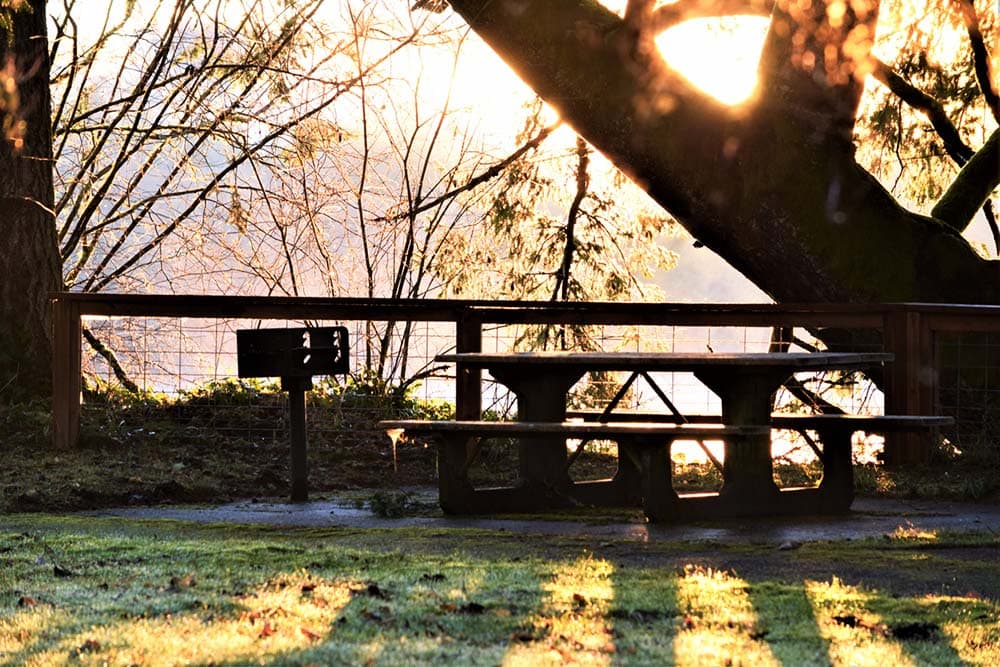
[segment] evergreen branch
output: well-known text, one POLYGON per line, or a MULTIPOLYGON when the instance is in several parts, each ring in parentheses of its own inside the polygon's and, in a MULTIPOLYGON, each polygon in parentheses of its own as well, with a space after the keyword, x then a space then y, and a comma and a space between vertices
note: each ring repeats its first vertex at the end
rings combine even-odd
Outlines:
POLYGON ((972 51, 975 70, 980 89, 995 120, 1000 121, 1000 96, 993 84, 991 75, 990 58, 980 26, 978 17, 972 0, 957 0, 958 8, 966 26, 972 51))
POLYGON ((873 76, 910 107, 922 113, 930 122, 935 131, 942 139, 946 152, 961 167, 973 157, 975 151, 963 141, 956 127, 948 117, 939 101, 909 83, 882 61, 874 59, 873 76))

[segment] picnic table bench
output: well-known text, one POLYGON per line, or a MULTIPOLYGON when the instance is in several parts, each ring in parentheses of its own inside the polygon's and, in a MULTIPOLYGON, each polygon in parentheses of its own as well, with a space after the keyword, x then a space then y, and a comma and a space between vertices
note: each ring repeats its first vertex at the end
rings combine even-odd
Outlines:
POLYGON ((518 405, 518 422, 452 421, 448 422, 388 421, 380 425, 430 437, 440 442, 440 494, 443 509, 456 513, 527 511, 570 504, 629 505, 641 501, 650 520, 659 521, 747 515, 846 512, 854 498, 850 438, 855 431, 926 430, 949 424, 951 419, 937 416, 771 415, 772 395, 788 378, 798 371, 855 370, 892 361, 890 353, 564 353, 463 353, 437 356, 438 361, 488 369, 491 375, 515 393, 518 405), (648 416, 566 413, 566 393, 588 371, 630 371, 634 375, 663 371, 692 373, 721 399, 720 416, 688 418, 680 414, 648 416), (770 431, 773 427, 817 432, 824 447, 818 453, 825 469, 818 487, 779 490, 773 480, 770 431), (670 445, 678 440, 720 439, 724 441, 723 486, 718 494, 677 495, 671 484, 670 445), (517 438, 519 444, 520 484, 504 489, 473 489, 467 478, 468 465, 477 450, 479 440, 500 437, 517 438), (601 482, 573 483, 567 474, 567 438, 612 440, 619 444, 619 469, 615 478, 601 482), (569 416, 584 417, 584 422, 566 421, 569 416))
POLYGON ((728 438, 732 441, 769 432, 769 426, 726 426, 719 424, 634 423, 617 421, 612 423, 583 422, 465 421, 388 420, 379 423, 380 428, 405 431, 408 435, 431 437, 439 443, 438 475, 440 504, 446 513, 523 512, 555 507, 567 507, 576 505, 637 506, 643 503, 652 508, 670 500, 658 498, 670 488, 669 444, 676 440, 728 438), (527 480, 517 487, 474 489, 467 472, 484 440, 499 438, 534 438, 537 443, 539 436, 565 443, 566 439, 605 439, 617 442, 619 447, 619 469, 612 479, 587 482, 568 482, 555 486, 540 480, 527 480))

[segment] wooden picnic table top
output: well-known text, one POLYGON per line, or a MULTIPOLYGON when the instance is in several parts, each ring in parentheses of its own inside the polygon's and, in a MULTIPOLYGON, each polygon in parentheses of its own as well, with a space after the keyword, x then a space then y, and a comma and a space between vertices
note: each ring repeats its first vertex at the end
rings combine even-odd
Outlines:
POLYGON ((516 366, 561 366, 600 370, 641 371, 693 371, 725 367, 771 367, 805 371, 815 369, 847 369, 882 364, 893 360, 894 354, 881 352, 859 353, 829 352, 780 353, 760 352, 708 352, 704 353, 686 352, 507 352, 497 353, 470 352, 438 355, 435 361, 481 367, 516 366))

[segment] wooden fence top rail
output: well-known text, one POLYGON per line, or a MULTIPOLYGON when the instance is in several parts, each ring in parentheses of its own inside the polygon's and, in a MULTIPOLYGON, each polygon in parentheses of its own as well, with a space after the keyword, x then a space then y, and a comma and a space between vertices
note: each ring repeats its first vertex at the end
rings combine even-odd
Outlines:
POLYGON ((935 328, 960 330, 964 319, 975 320, 983 330, 1000 330, 1000 306, 910 303, 883 304, 663 303, 509 301, 487 300, 363 298, 355 297, 311 297, 53 292, 49 296, 55 303, 71 306, 82 315, 117 317, 190 317, 252 319, 426 321, 513 324, 645 325, 770 327, 775 326, 806 326, 869 329, 881 329, 889 316, 916 312, 934 322, 935 328))
POLYGON ((483 323, 526 324, 534 323, 723 325, 750 326, 801 325, 882 328, 886 315, 915 311, 925 315, 1000 318, 1000 306, 977 306, 950 304, 893 304, 653 303, 589 302, 557 303, 541 301, 357 298, 159 294, 127 294, 56 292, 49 296, 55 302, 71 305, 86 316, 209 317, 269 319, 336 319, 351 320, 380 319, 438 321, 478 321, 483 323))

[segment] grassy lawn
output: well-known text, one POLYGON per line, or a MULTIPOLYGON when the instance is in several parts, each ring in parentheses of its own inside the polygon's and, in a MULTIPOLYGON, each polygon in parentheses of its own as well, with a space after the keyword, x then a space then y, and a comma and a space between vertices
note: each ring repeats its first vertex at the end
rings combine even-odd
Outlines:
MULTIPOLYGON (((807 543, 789 550, 770 544, 685 543, 433 528, 370 529, 215 526, 43 514, 99 507, 275 497, 287 494, 287 450, 276 438, 259 442, 219 433, 215 410, 196 411, 199 394, 178 405, 142 404, 87 417, 81 449, 59 453, 47 447, 47 409, 0 409, 0 431, 7 432, 0 475, 0 665, 360 665, 540 665, 553 664, 646 665, 1000 665, 1000 537, 991 533, 926 534, 904 529, 880 539, 807 543)), ((441 513, 437 507, 399 501, 399 488, 434 485, 434 450, 414 441, 392 452, 383 433, 357 426, 346 439, 310 442, 310 475, 314 497, 335 492, 386 516, 441 513)), ((856 467, 857 487, 862 494, 995 501, 1000 491, 994 465, 954 465, 902 471, 856 467)), ((533 517, 593 523, 641 520, 636 511, 593 510, 533 517)), ((674 480, 684 491, 712 487, 719 479, 712 466, 687 466, 674 480)), ((585 478, 607 475, 615 461, 600 453, 583 455, 575 466, 585 478)), ((502 451, 483 466, 493 475, 516 475, 516 467, 502 451)), ((815 470, 778 467, 783 483, 808 482, 815 470)), ((271 415, 262 407, 251 415, 263 422, 271 415)))
POLYGON ((0 520, 0 665, 333 664, 484 664, 881 665, 1000 664, 1000 538, 987 534, 939 535, 902 531, 876 540, 812 543, 787 551, 772 545, 595 540, 584 536, 543 537, 457 529, 282 529, 9 514, 0 520))

